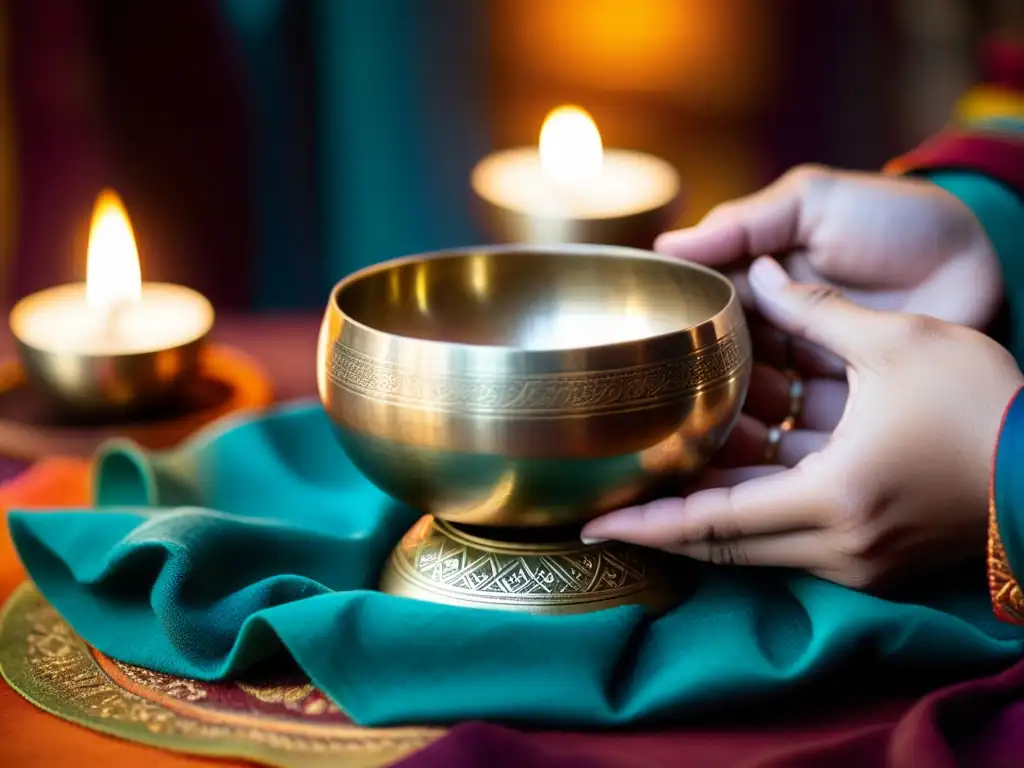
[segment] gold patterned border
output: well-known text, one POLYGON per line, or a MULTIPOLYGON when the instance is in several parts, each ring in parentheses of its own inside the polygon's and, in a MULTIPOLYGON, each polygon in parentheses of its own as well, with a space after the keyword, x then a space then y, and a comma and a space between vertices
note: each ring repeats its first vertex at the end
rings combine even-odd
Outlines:
POLYGON ((615 603, 650 588, 652 584, 648 560, 635 547, 612 542, 597 547, 580 544, 564 546, 537 546, 526 554, 522 550, 504 551, 487 545, 445 523, 426 515, 409 531, 391 555, 396 574, 421 589, 482 604, 558 607, 598 602, 615 603))
POLYGON ((987 565, 989 589, 993 609, 997 617, 1004 621, 1015 624, 1024 624, 1024 596, 1018 583, 1012 572, 999 532, 994 500, 990 499, 988 531, 988 550, 987 565))
MULTIPOLYGON (((201 711, 195 704, 203 699, 203 684, 114 663, 121 674, 109 674, 86 645, 30 582, 15 590, 0 613, 0 673, 11 687, 38 707, 58 717, 102 733, 168 750, 214 757, 239 759, 282 768, 316 768, 339 765, 348 768, 379 768, 390 764, 438 739, 445 732, 438 728, 364 728, 351 724, 319 724, 265 716, 201 711), (130 688, 120 679, 122 675, 134 683, 130 688)), ((278 687, 266 690, 247 685, 245 692, 260 700, 273 701, 282 697, 308 704, 319 700, 303 689, 300 695, 278 687)))
POLYGON ((339 341, 334 344, 329 371, 329 380, 341 389, 375 400, 398 404, 429 406, 433 410, 520 415, 586 414, 652 405, 692 393, 733 375, 745 364, 751 353, 749 337, 745 329, 737 329, 711 345, 670 361, 605 372, 582 372, 570 374, 489 377, 485 376, 423 376, 404 370, 396 364, 382 362, 357 351, 339 341))

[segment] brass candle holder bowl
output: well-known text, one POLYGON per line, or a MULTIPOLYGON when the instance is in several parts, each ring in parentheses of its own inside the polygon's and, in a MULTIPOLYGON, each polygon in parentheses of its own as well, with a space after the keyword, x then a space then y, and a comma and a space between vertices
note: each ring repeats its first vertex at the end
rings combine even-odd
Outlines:
POLYGON ((486 232, 497 241, 503 243, 544 244, 600 244, 644 248, 650 247, 661 233, 672 228, 683 208, 681 196, 677 196, 656 207, 607 217, 589 218, 546 216, 505 207, 478 196, 475 203, 486 232))
POLYGON ((399 259, 362 270, 341 281, 331 294, 318 342, 318 382, 321 399, 352 462, 384 491, 426 514, 393 551, 379 583, 384 592, 450 604, 550 613, 576 613, 633 602, 659 611, 672 602, 676 587, 657 553, 613 542, 582 544, 578 527, 592 517, 679 486, 721 446, 740 412, 752 367, 748 329, 732 284, 715 271, 643 251, 605 246, 566 245, 545 247, 504 246, 456 250, 399 259))
POLYGON ((108 423, 148 417, 169 405, 198 376, 200 355, 206 337, 170 348, 123 355, 92 355, 49 351, 18 342, 19 355, 28 379, 58 411, 72 421, 87 423, 97 422, 108 423))
POLYGON ((196 329, 194 333, 154 347, 117 348, 82 351, 59 345, 52 348, 32 342, 33 334, 27 332, 32 323, 32 313, 41 296, 46 300, 65 299, 76 309, 81 308, 85 287, 78 285, 61 286, 22 300, 12 309, 9 320, 23 371, 29 382, 63 418, 76 423, 114 424, 134 419, 149 418, 174 405, 199 376, 200 357, 214 322, 214 310, 207 300, 197 293, 180 287, 149 284, 149 290, 161 295, 187 296, 196 317, 191 320, 196 329))

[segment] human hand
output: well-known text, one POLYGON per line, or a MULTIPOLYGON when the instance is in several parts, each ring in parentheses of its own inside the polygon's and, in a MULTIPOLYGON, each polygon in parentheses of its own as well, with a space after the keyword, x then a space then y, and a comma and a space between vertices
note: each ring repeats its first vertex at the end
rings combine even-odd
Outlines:
MULTIPOLYGON (((694 227, 661 235, 654 247, 660 252, 720 269, 730 274, 747 308, 755 306, 745 276, 750 259, 766 254, 779 256, 795 281, 836 286, 853 302, 869 308, 925 315, 982 330, 993 319, 1002 298, 1002 278, 998 258, 977 218, 958 198, 926 180, 807 167, 796 168, 765 189, 745 198, 718 206, 694 227)), ((779 367, 793 367, 776 332, 753 320, 751 329, 764 361, 779 367)), ((791 351, 804 366, 834 374, 843 372, 842 362, 799 340, 791 351)))
POLYGON ((760 312, 785 332, 822 346, 846 361, 850 394, 838 425, 815 446, 797 453, 795 466, 750 467, 712 472, 700 488, 685 498, 666 499, 604 515, 583 527, 583 540, 618 540, 656 548, 715 563, 799 568, 847 586, 868 589, 909 570, 942 564, 982 550, 986 530, 990 465, 1004 409, 1024 379, 1011 354, 979 332, 919 315, 896 314, 858 307, 830 287, 793 283, 776 261, 762 257, 750 269, 750 287, 760 312))

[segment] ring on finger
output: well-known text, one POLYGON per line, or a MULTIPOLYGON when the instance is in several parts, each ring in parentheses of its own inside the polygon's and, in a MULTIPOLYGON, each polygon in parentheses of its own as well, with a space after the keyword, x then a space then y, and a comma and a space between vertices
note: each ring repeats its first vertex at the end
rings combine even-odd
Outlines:
POLYGON ((784 433, 789 430, 781 424, 771 426, 767 429, 766 444, 763 457, 763 463, 769 465, 777 464, 779 460, 781 443, 784 433))
POLYGON ((805 386, 802 378, 795 370, 789 369, 784 372, 789 380, 789 388, 788 392, 789 408, 787 416, 780 426, 785 430, 787 430, 795 428, 803 414, 805 395, 805 386))

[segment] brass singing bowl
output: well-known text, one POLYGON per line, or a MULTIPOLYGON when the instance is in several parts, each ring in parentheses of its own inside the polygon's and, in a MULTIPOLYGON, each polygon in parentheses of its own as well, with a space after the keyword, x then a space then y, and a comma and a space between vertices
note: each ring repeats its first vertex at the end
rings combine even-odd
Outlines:
POLYGON ((514 529, 577 526, 598 515, 675 487, 701 467, 722 444, 740 413, 752 366, 748 331, 736 292, 728 279, 707 268, 635 249, 590 245, 563 245, 542 247, 505 246, 462 249, 397 259, 358 272, 338 283, 331 294, 318 340, 318 393, 348 456, 367 478, 390 495, 448 524, 514 529))

